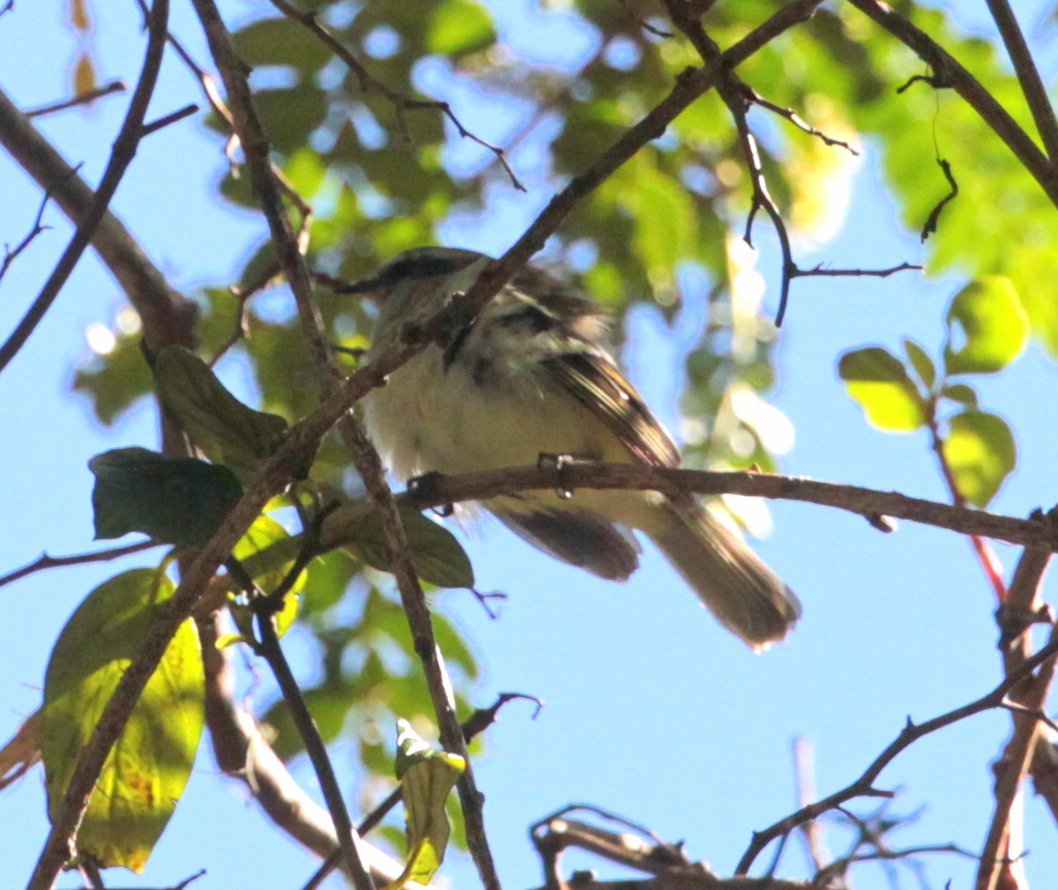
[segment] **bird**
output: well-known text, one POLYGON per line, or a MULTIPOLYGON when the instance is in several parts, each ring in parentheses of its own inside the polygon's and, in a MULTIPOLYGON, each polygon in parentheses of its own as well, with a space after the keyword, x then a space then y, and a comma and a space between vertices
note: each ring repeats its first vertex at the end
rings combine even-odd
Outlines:
MULTIPOLYGON (((608 324, 605 314, 567 278, 533 264, 523 266, 474 319, 441 342, 430 343, 362 400, 366 431, 394 474, 407 481, 432 473, 452 474, 537 464, 543 455, 660 467, 678 467, 681 458, 676 444, 605 348, 608 324)), ((644 491, 580 490, 571 498, 547 490, 491 497, 480 504, 523 539, 553 557, 608 580, 625 581, 638 568, 640 549, 635 531, 650 538, 721 624, 757 651, 784 638, 801 615, 799 600, 746 543, 689 493, 675 496, 644 491)), ((379 307, 366 360, 377 358, 413 323, 426 321, 469 287, 495 259, 474 250, 431 246, 407 250, 380 266, 372 275, 344 286, 341 292, 365 296, 379 307)))

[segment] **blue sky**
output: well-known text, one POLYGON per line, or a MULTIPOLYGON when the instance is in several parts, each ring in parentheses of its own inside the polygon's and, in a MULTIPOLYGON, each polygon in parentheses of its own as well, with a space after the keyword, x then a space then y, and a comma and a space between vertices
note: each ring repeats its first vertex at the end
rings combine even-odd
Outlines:
MULTIPOLYGON (((859 519, 803 504, 773 506, 774 533, 758 550, 801 596, 806 616, 790 640, 762 656, 754 656, 712 622, 663 559, 648 548, 642 569, 627 585, 606 584, 546 559, 492 523, 464 535, 482 590, 501 589, 511 595, 499 621, 489 621, 467 593, 444 592, 436 603, 462 627, 486 668, 472 699, 487 705, 498 691, 516 690, 543 697, 548 707, 532 722, 529 706, 512 704, 489 734, 487 755, 477 766, 492 843, 507 886, 536 886, 542 878, 526 834, 528 824, 570 801, 590 801, 647 825, 728 873, 756 830, 793 809, 792 739, 804 735, 816 748, 819 791, 825 794, 851 781, 900 729, 907 714, 921 720, 975 698, 999 680, 992 598, 965 540, 905 523, 896 535, 882 536, 859 519)), ((94 256, 88 255, 29 344, 0 378, 0 464, 9 468, 0 520, 0 573, 37 557, 92 549, 88 458, 111 446, 155 443, 155 422, 146 406, 137 407, 107 431, 91 420, 88 407, 69 392, 73 364, 88 357, 84 331, 95 322, 111 323, 123 299, 94 256)), ((960 280, 911 277, 797 282, 777 356, 781 376, 774 400, 796 425, 796 444, 783 463, 785 472, 945 499, 923 436, 886 436, 870 429, 837 380, 834 364, 842 351, 872 342, 895 346, 908 334, 934 350, 942 343, 944 309, 960 280)), ((193 119, 146 139, 113 205, 162 269, 184 290, 230 277, 265 230, 261 221, 208 197, 224 166, 218 142, 193 119)), ((210 872, 196 887, 299 887, 314 866, 310 857, 264 822, 239 785, 218 775, 205 745, 192 782, 144 877, 115 883, 170 884, 205 866, 210 872)), ((882 786, 901 789, 899 814, 926 807, 914 826, 897 837, 904 842, 981 845, 991 812, 989 764, 1008 735, 1009 716, 991 713, 919 742, 882 775, 882 786)), ((66 617, 92 587, 115 572, 114 564, 45 573, 0 591, 9 617, 0 627, 6 669, 0 677, 0 736, 6 737, 37 705, 48 652, 66 617)), ((1019 465, 994 506, 1016 516, 1055 500, 1054 413, 1039 408, 1058 402, 1055 367, 1033 347, 1011 370, 983 387, 984 404, 1003 413, 1018 437, 1019 465)), ((0 21, 0 86, 27 108, 65 95, 74 42, 62 25, 62 4, 20 4, 0 21)), ((876 266, 924 257, 916 236, 903 230, 868 145, 843 234, 803 261, 876 266)), ((672 419, 681 348, 695 322, 690 312, 671 331, 646 311, 637 314, 625 358, 637 385, 672 419)), ((33 774, 0 798, 0 850, 7 875, 28 876, 46 829, 41 781, 33 774)), ((124 110, 122 98, 42 120, 42 128, 95 181, 124 110)), ((449 243, 502 251, 549 195, 499 192, 488 215, 457 220, 444 231, 449 243)), ((70 235, 57 211, 48 210, 52 230, 36 241, 0 284, 0 330, 11 329, 70 235)), ((97 56, 107 77, 134 78, 140 54, 135 14, 119 5, 97 3, 97 56)), ((0 156, 0 241, 16 242, 31 224, 40 196, 6 156, 0 156)), ((1028 869, 1037 887, 1058 871, 1058 842, 1049 815, 1030 798, 1027 822, 1028 869)), ((189 102, 195 87, 180 68, 168 64, 154 108, 160 114, 189 102)), ((967 886, 974 864, 943 856, 927 864, 934 886, 967 886)), ((769 279, 768 302, 773 307, 776 258, 762 226, 759 268, 769 279)), ((176 5, 174 28, 205 58, 186 4, 176 5)), ((460 887, 472 877, 468 861, 456 856, 443 873, 460 887)), ((863 890, 887 886, 881 870, 867 865, 855 885, 863 890)), ((356 800, 347 747, 334 755, 356 800)), ((1037 21, 1037 4, 1015 4, 1028 21, 1037 21)), ((798 869, 804 859, 796 842, 785 860, 798 869)), ((505 121, 499 116, 485 138, 502 138, 505 121)), ((312 773, 300 762, 295 772, 313 790, 312 773)), ((1000 547, 1000 556, 1010 569, 1017 551, 1000 547)), ((848 838, 831 833, 835 854, 848 838)), ((233 20, 255 8, 236 4, 233 20)))

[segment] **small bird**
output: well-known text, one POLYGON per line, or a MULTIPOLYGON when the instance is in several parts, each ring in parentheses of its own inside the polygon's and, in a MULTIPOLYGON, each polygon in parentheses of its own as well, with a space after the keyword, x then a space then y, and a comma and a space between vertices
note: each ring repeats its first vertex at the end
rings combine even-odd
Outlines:
MULTIPOLYGON (((367 431, 396 474, 406 480, 430 472, 450 474, 536 464, 542 455, 563 455, 599 461, 674 467, 681 462, 677 446, 603 347, 607 322, 597 306, 557 275, 528 265, 507 284, 472 322, 456 332, 445 346, 433 343, 390 376, 387 384, 371 392, 364 402, 367 431)), ((798 600, 782 581, 740 540, 689 494, 675 497, 650 492, 581 490, 568 500, 546 490, 490 498, 482 505, 525 540, 554 557, 608 580, 626 580, 637 568, 640 549, 632 529, 650 537, 720 622, 756 650, 783 638, 801 614, 798 600)), ((379 308, 368 359, 381 354, 409 321, 424 321, 446 305, 454 294, 466 290, 493 259, 471 250, 424 246, 404 252, 366 278, 341 290, 374 298, 379 308)))

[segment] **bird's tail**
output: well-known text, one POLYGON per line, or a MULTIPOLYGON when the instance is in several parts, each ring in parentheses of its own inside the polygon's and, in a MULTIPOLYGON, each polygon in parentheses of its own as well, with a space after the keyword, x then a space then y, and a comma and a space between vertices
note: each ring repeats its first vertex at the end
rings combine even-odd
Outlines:
POLYGON ((729 530, 697 503, 669 503, 655 513, 650 528, 644 529, 719 621, 756 650, 783 639, 800 616, 800 604, 795 595, 736 534, 729 530))

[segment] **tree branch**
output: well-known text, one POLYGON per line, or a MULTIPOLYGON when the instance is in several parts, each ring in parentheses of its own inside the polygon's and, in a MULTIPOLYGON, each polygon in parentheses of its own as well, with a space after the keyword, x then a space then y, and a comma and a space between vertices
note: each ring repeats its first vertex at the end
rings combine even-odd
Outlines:
MULTIPOLYGON (((167 343, 192 344, 192 329, 197 310, 194 303, 172 287, 163 275, 151 262, 128 230, 109 210, 105 210, 92 236, 92 245, 141 317, 145 339, 154 347, 167 343)), ((0 92, 0 143, 53 199, 75 226, 87 226, 92 209, 100 204, 100 197, 77 175, 76 171, 36 129, 7 96, 0 92)))
POLYGON ((989 9, 1003 40, 1045 149, 1052 162, 1058 163, 1058 123, 1046 89, 1027 43, 1008 0, 987 0, 989 9))
MULTIPOLYGON (((1042 516, 1020 519, 872 489, 805 478, 746 472, 725 472, 574 461, 559 467, 550 465, 510 468, 455 475, 431 475, 415 480, 401 499, 422 509, 467 501, 475 501, 522 491, 547 489, 574 493, 579 489, 651 490, 674 495, 685 492, 708 495, 733 494, 810 503, 836 508, 867 517, 887 516, 1028 546, 1032 545, 1058 551, 1058 530, 1052 520, 1042 516)), ((332 518, 337 527, 340 512, 332 518)))
MULTIPOLYGON (((219 651, 215 645, 217 634, 212 619, 198 622, 206 673, 206 718, 218 767, 226 774, 243 782, 267 816, 281 829, 318 856, 327 858, 338 846, 330 814, 302 790, 261 732, 253 716, 235 703, 235 677, 227 651, 219 651)), ((381 885, 393 882, 403 869, 400 863, 365 841, 360 847, 365 863, 376 883, 381 885)))
POLYGON ((873 20, 916 53, 933 71, 935 87, 952 87, 1009 148, 1038 183, 1053 204, 1058 208, 1058 170, 1008 112, 980 82, 948 52, 924 32, 881 0, 846 0, 873 20))
POLYGON ((0 372, 11 361, 31 335, 54 301, 88 245, 137 150, 148 105, 154 90, 164 51, 169 9, 168 0, 154 0, 146 52, 139 80, 132 96, 125 119, 114 143, 110 158, 91 205, 80 222, 69 244, 35 300, 13 332, 0 348, 0 372))
MULTIPOLYGON (((975 884, 976 890, 996 890, 1005 865, 1020 851, 1004 850, 1004 846, 1009 846, 1011 812, 1025 776, 1031 766, 1035 745, 1041 738, 1037 726, 1055 675, 1055 659, 1043 663, 1038 675, 1033 677, 1028 691, 1019 696, 1019 704, 1026 709, 1013 712, 1014 731, 1005 751, 995 788, 996 806, 983 849, 975 884)), ((1052 627, 1048 647, 1058 651, 1058 623, 1052 627)), ((1022 673, 1021 679, 1028 675, 1022 673)))
POLYGON ((31 574, 52 568, 108 561, 162 545, 154 541, 143 541, 106 550, 60 557, 51 557, 46 552, 33 562, 0 577, 0 587, 13 583, 31 574))
POLYGON ((1006 678, 990 692, 974 701, 919 724, 913 723, 910 718, 901 732, 872 762, 859 778, 844 788, 813 804, 808 805, 759 832, 755 832, 751 842, 736 868, 736 874, 745 875, 758 855, 775 839, 786 836, 790 831, 857 796, 890 797, 893 793, 875 788, 874 783, 886 766, 911 745, 923 737, 983 711, 1006 706, 1008 694, 1042 665, 1041 674, 1053 672, 1053 660, 1058 653, 1058 634, 1042 649, 1024 663, 1016 674, 1006 678))

